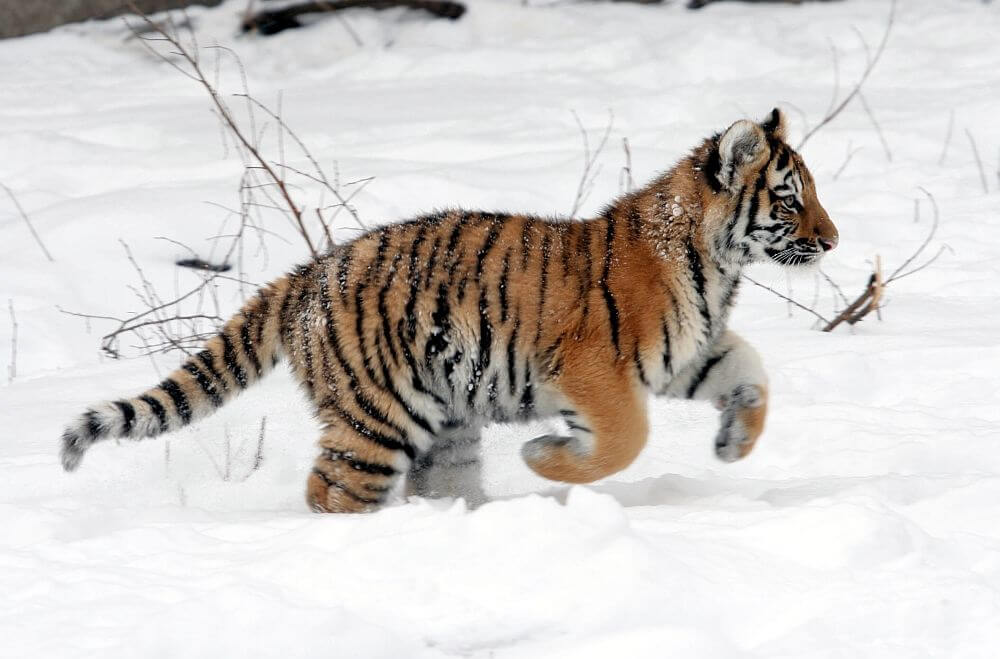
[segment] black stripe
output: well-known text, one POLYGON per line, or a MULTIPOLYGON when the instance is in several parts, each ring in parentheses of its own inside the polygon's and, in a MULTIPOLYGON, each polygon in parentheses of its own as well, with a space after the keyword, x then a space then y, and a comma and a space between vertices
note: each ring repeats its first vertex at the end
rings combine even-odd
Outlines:
POLYGON ((350 266, 353 259, 353 254, 354 244, 351 243, 341 248, 340 258, 337 264, 337 274, 338 286, 342 304, 346 305, 349 287, 348 281, 350 266))
POLYGON ((521 264, 521 271, 527 270, 530 255, 532 242, 531 237, 531 231, 533 224, 530 219, 525 218, 523 226, 521 239, 522 243, 521 264))
POLYGON ((338 490, 342 492, 350 498, 360 503, 367 504, 379 504, 382 498, 371 499, 363 497, 355 493, 340 483, 332 480, 331 478, 317 468, 313 468, 313 473, 319 476, 327 486, 338 490))
POLYGON ((551 237, 547 232, 543 238, 541 249, 541 261, 540 288, 538 306, 536 332, 534 342, 537 343, 540 339, 544 308, 546 297, 549 261, 551 254, 551 237))
MULTIPOLYGON (((355 290, 355 304, 359 311, 355 316, 355 330, 357 345, 362 361, 363 367, 369 379, 373 383, 378 384, 378 379, 372 366, 368 351, 368 344, 367 340, 369 333, 364 331, 364 322, 368 316, 364 313, 364 293, 370 282, 366 281, 359 283, 355 290)), ((402 257, 402 252, 397 251, 390 264, 386 278, 386 286, 393 280, 398 264, 402 257)), ((382 318, 382 331, 388 331, 388 312, 382 318)), ((391 339, 391 331, 385 336, 390 345, 390 351, 394 352, 391 339)), ((321 278, 320 284, 321 288, 327 283, 321 278)), ((379 300, 383 302, 383 296, 380 290, 379 300)), ((389 386, 389 382, 382 383, 389 386)), ((379 338, 376 333, 375 338, 379 338)))
MULTIPOLYGON (((315 372, 311 344, 312 334, 310 330, 312 318, 312 310, 307 306, 308 284, 304 283, 297 296, 293 317, 297 321, 302 339, 301 346, 296 348, 296 352, 302 351, 305 374, 304 382, 311 395, 315 393, 315 372)), ((325 270, 321 275, 321 279, 325 280, 327 274, 325 270)), ((326 376, 326 371, 324 367, 322 375, 326 376)), ((327 297, 321 294, 321 299, 327 297)))
POLYGON ((575 412, 577 411, 565 409, 560 409, 558 413, 564 416, 575 416, 579 413, 575 412))
POLYGON ((610 273, 610 268, 613 255, 613 244, 615 233, 615 221, 609 217, 606 235, 606 245, 603 270, 601 277, 600 284, 608 312, 612 340, 617 356, 621 356, 619 332, 619 311, 614 297, 610 289, 608 281, 610 273))
POLYGON ((664 343, 664 347, 662 359, 665 372, 668 377, 671 373, 671 353, 669 332, 665 316, 662 320, 662 331, 664 343))
MULTIPOLYGON (((386 414, 375 405, 363 392, 356 373, 345 356, 335 320, 335 316, 328 307, 325 311, 327 330, 327 338, 337 362, 348 378, 350 390, 359 409, 373 419, 387 427, 392 429, 405 438, 405 431, 394 423, 390 422, 386 414)), ((320 276, 320 284, 321 292, 328 284, 325 277, 320 276)), ((364 359, 368 358, 363 354, 364 359)))
POLYGON ((273 289, 270 285, 262 289, 259 295, 260 303, 257 310, 253 313, 253 321, 256 321, 256 328, 254 340, 254 345, 264 347, 263 335, 268 318, 273 296, 273 289))
POLYGON ((479 337, 479 351, 474 376, 468 391, 467 401, 471 406, 474 400, 482 377, 489 366, 491 358, 490 354, 492 342, 492 326, 490 321, 486 289, 484 288, 480 292, 479 307, 480 320, 479 337))
POLYGON ((157 432, 163 432, 167 427, 167 417, 165 409, 158 399, 155 398, 148 394, 143 394, 138 399, 148 405, 158 420, 160 426, 157 432))
POLYGON ((477 260, 475 273, 477 279, 481 276, 485 266, 486 259, 495 245, 501 231, 504 226, 497 216, 493 216, 485 241, 477 252, 477 260))
POLYGON ((412 408, 397 389, 393 381, 391 372, 382 352, 379 341, 376 341, 376 357, 380 364, 383 377, 386 383, 386 387, 414 423, 429 434, 433 434, 434 430, 429 421, 412 408))
POLYGON ((323 448, 322 452, 322 456, 333 462, 341 461, 349 465, 351 469, 374 475, 392 476, 397 473, 395 469, 389 465, 367 462, 356 458, 349 452, 345 452, 330 448, 323 448))
POLYGON ((210 378, 203 372, 202 372, 194 362, 190 361, 182 365, 182 369, 186 371, 192 375, 204 394, 209 398, 214 407, 218 407, 222 405, 223 400, 210 378))
POLYGON ((450 307, 448 301, 448 292, 445 282, 441 281, 438 286, 435 312, 432 313, 432 320, 434 329, 429 334, 424 347, 424 363, 429 367, 435 355, 442 353, 448 347, 448 337, 451 328, 450 319, 450 307))
POLYGON ((395 365, 399 365, 399 356, 392 337, 391 326, 391 320, 386 302, 386 297, 394 281, 394 277, 387 277, 377 296, 377 303, 378 313, 381 319, 381 331, 388 348, 392 360, 395 365))
POLYGON ((516 344, 518 336, 520 321, 519 317, 515 319, 513 329, 509 340, 507 344, 507 359, 508 381, 508 387, 510 396, 514 396, 516 392, 516 365, 515 361, 516 351, 516 344))
POLYGON ((650 385, 645 375, 644 369, 641 361, 641 357, 639 353, 638 344, 636 347, 634 354, 634 361, 637 368, 639 378, 643 385, 649 387, 650 385))
POLYGON ((430 288, 435 271, 435 267, 440 247, 441 237, 439 234, 435 239, 430 252, 430 257, 425 269, 425 275, 424 288, 425 290, 430 288))
POLYGON ((416 450, 409 443, 388 436, 378 432, 364 424, 346 410, 331 396, 322 401, 321 407, 330 409, 343 419, 359 435, 372 441, 382 447, 391 450, 404 452, 411 461, 416 458, 416 450))
POLYGON ((179 385, 171 379, 167 378, 158 386, 167 393, 174 405, 176 410, 184 425, 189 424, 191 417, 191 408, 188 399, 179 385))
POLYGON ((789 162, 790 156, 789 150, 785 147, 779 147, 780 151, 776 164, 776 169, 779 171, 783 170, 787 167, 789 162))
POLYGON ((136 414, 133 405, 126 401, 115 401, 114 404, 121 412, 123 416, 123 428, 121 433, 124 437, 130 435, 134 422, 136 414))
POLYGON ((453 282, 455 272, 460 262, 460 258, 456 258, 455 251, 462 229, 467 225, 462 221, 466 218, 459 216, 449 236, 448 243, 445 250, 445 259, 448 264, 447 269, 449 280, 449 287, 453 282))
POLYGON ((720 133, 713 136, 704 166, 701 169, 707 183, 714 192, 719 192, 723 189, 718 177, 721 167, 721 158, 719 150, 719 145, 720 133))
POLYGON ((418 229, 416 237, 411 246, 409 264, 410 289, 408 298, 406 303, 404 316, 407 322, 407 331, 409 340, 413 341, 416 335, 416 315, 414 311, 420 284, 421 274, 417 266, 420 247, 426 239, 427 226, 422 224, 418 229))
POLYGON ((635 241, 641 237, 641 231, 642 227, 641 216, 638 205, 634 201, 628 205, 627 217, 630 240, 635 241))
POLYGON ((280 340, 285 345, 287 354, 292 354, 291 344, 294 339, 294 333, 291 328, 291 321, 295 318, 289 311, 290 305, 295 296, 296 286, 303 284, 302 280, 291 278, 279 310, 279 326, 280 340))
POLYGON ((106 434, 107 434, 107 429, 102 427, 98 420, 96 411, 88 411, 85 415, 88 433, 91 438, 96 439, 106 434))
POLYGON ((500 303, 501 315, 500 321, 502 325, 507 322, 509 310, 509 303, 507 291, 509 275, 509 260, 512 252, 508 248, 503 260, 501 274, 498 284, 498 298, 500 303))
POLYGON ((689 237, 687 243, 686 247, 689 269, 696 292, 697 296, 696 303, 705 324, 705 331, 707 335, 711 335, 711 329, 712 321, 705 295, 706 291, 706 285, 701 258, 693 243, 693 239, 689 237))
POLYGON ((693 398, 697 390, 707 377, 712 368, 713 368, 729 354, 728 350, 721 354, 709 359, 703 366, 689 386, 687 393, 686 398, 693 398))
POLYGON ((730 220, 727 224, 725 231, 720 235, 720 239, 724 237, 726 246, 731 249, 737 246, 735 232, 741 217, 745 194, 745 186, 741 186, 736 194, 737 202, 736 208, 730 220))
POLYGON ((254 372, 259 379, 262 372, 261 365, 252 340, 250 326, 250 322, 248 318, 244 317, 240 330, 240 334, 243 351, 252 365, 254 372))
POLYGON ((223 391, 228 389, 228 384, 216 367, 214 360, 214 355, 210 350, 206 349, 199 352, 196 356, 212 377, 217 385, 217 388, 221 388, 223 391))
POLYGON ((232 342, 227 333, 223 330, 220 334, 221 339, 223 343, 223 357, 224 363, 227 369, 233 376, 240 388, 246 388, 248 383, 246 371, 238 361, 232 342))
POLYGON ((524 386, 518 407, 524 417, 529 416, 534 410, 534 401, 533 384, 531 380, 531 372, 530 365, 526 363, 524 375, 524 386))
POLYGON ((581 322, 586 319, 589 311, 589 294, 592 284, 592 273, 591 230, 593 227, 593 221, 581 223, 581 233, 579 241, 579 251, 585 256, 584 273, 580 283, 580 297, 583 305, 581 317, 581 322))
POLYGON ((587 426, 580 425, 574 422, 568 418, 563 418, 568 427, 572 429, 593 434, 591 430, 587 426))
POLYGON ((401 319, 397 322, 396 333, 400 340, 400 346, 404 359, 410 372, 412 386, 416 391, 431 396, 438 404, 444 404, 445 401, 439 396, 427 388, 423 383, 419 375, 417 362, 412 352, 409 342, 405 340, 403 333, 403 320, 401 319))
POLYGON ((728 286, 721 299, 720 310, 723 314, 732 303, 736 293, 737 293, 741 281, 738 275, 731 279, 726 279, 728 286))

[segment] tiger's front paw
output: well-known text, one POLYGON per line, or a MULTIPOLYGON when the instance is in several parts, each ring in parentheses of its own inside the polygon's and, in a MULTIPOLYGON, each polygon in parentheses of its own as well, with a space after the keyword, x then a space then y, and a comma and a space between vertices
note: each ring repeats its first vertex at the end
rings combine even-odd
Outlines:
POLYGON ((767 392, 763 387, 755 385, 741 385, 720 400, 722 410, 721 425, 715 439, 715 451, 718 458, 725 462, 732 462, 744 458, 750 453, 763 430, 767 404, 767 392))

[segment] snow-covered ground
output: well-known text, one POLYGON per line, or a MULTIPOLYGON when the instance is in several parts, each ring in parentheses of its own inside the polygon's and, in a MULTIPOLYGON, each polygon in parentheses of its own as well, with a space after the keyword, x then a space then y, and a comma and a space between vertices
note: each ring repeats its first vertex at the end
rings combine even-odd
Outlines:
MULTIPOLYGON (((322 516, 308 513, 302 496, 316 429, 289 377, 281 372, 210 419, 166 440, 95 449, 77 474, 63 474, 55 456, 62 425, 90 402, 140 391, 160 377, 149 359, 110 361, 96 347, 113 324, 63 315, 57 308, 117 317, 142 309, 130 287, 138 284, 119 237, 165 296, 196 281, 172 264, 185 251, 157 235, 182 241, 207 254, 227 212, 206 202, 236 206, 240 166, 224 146, 202 89, 145 53, 117 22, 66 27, 49 34, 0 42, 0 181, 15 192, 56 261, 48 263, 5 194, 0 197, 0 363, 7 364, 12 332, 6 309, 10 298, 18 321, 16 379, 0 390, 0 657, 996 657, 1000 641, 1000 193, 1000 5, 972 1, 904 0, 883 59, 865 86, 865 99, 883 128, 891 163, 860 103, 853 103, 803 150, 842 240, 824 267, 852 296, 861 290, 876 254, 892 271, 924 240, 931 218, 919 186, 933 194, 941 210, 941 228, 928 256, 944 243, 952 249, 930 268, 892 284, 882 318, 827 334, 811 330, 812 319, 759 288, 744 289, 732 325, 759 348, 771 375, 772 407, 767 431, 751 458, 731 466, 718 463, 711 448, 717 414, 705 405, 654 401, 652 441, 633 467, 594 487, 557 488, 532 476, 516 453, 540 428, 497 427, 487 435, 487 488, 496 500, 471 513, 461 502, 416 500, 367 516, 322 516), (250 473, 261 416, 267 415, 263 466, 250 473), (990 192, 984 193, 967 129, 978 147, 990 192)), ((866 57, 855 28, 874 46, 883 30, 888 3, 863 0, 784 7, 722 3, 691 13, 676 2, 663 6, 475 0, 457 23, 400 12, 344 14, 362 45, 335 19, 266 39, 233 36, 242 0, 192 12, 200 44, 222 43, 240 53, 256 96, 271 104, 282 91, 282 114, 329 169, 335 159, 344 178, 377 177, 356 200, 362 217, 375 224, 451 205, 568 213, 584 161, 574 110, 597 142, 612 110, 614 124, 585 213, 616 195, 628 136, 636 181, 648 180, 711 131, 782 104, 793 118, 793 144, 825 113, 835 81, 830 44, 837 48, 842 95, 860 73, 866 57)), ((262 283, 305 257, 291 228, 272 217, 263 253, 252 240, 246 277, 262 283)), ((753 277, 797 296, 829 314, 832 292, 809 276, 791 281, 775 268, 759 268, 753 277)), ((222 288, 226 312, 239 306, 235 288, 222 288)), ((173 354, 156 360, 161 372, 178 363, 173 354)), ((223 83, 234 92, 232 69, 222 68, 223 83)), ((339 236, 356 230, 344 219, 339 236)))

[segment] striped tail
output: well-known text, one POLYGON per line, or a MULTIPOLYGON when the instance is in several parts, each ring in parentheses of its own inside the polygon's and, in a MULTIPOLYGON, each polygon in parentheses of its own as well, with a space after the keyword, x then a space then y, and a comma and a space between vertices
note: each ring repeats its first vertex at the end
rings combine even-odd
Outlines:
POLYGON ((280 319, 282 302, 288 291, 291 278, 286 276, 260 290, 235 316, 225 323, 219 334, 208 340, 203 348, 158 385, 134 398, 101 403, 90 408, 65 430, 62 436, 61 462, 67 472, 78 467, 87 449, 97 441, 113 438, 143 439, 174 431, 209 415, 273 369, 281 357, 280 319))

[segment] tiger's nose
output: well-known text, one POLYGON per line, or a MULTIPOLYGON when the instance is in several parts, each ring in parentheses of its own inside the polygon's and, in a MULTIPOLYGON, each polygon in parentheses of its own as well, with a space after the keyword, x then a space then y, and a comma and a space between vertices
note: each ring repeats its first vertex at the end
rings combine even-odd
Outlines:
POLYGON ((817 238, 818 242, 824 252, 830 251, 836 247, 838 243, 838 237, 834 237, 829 239, 825 238, 817 238))

